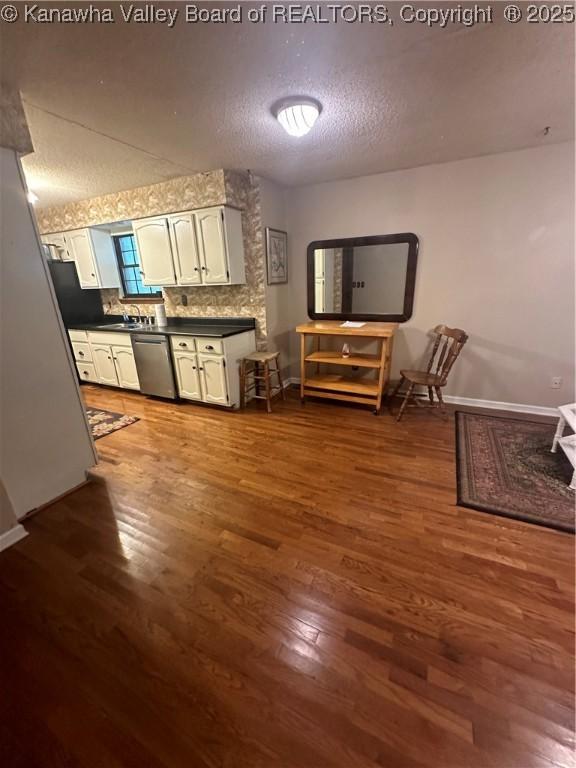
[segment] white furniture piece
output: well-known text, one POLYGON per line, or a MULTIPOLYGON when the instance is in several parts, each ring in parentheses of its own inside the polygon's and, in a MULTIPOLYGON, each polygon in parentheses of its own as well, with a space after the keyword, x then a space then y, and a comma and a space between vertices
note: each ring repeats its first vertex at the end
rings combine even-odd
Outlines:
POLYGON ((42 235, 41 239, 43 243, 49 247, 51 254, 60 260, 75 262, 81 288, 120 288, 120 280, 117 261, 111 236, 109 232, 94 228, 84 228, 67 232, 42 235))
POLYGON ((81 379, 90 382, 136 390, 140 388, 131 342, 130 334, 107 332, 89 332, 81 330, 68 330, 71 341, 78 372, 81 379))
POLYGON ((552 453, 556 453, 558 444, 562 448, 567 457, 570 461, 574 470, 571 482, 569 486, 572 490, 576 490, 576 403, 564 405, 558 408, 560 414, 558 423, 551 450, 552 453), (566 424, 573 430, 574 434, 564 437, 563 435, 566 424))
POLYGON ((201 337, 173 335, 170 338, 179 397, 238 409, 240 403, 240 390, 239 369, 240 361, 255 348, 255 332, 251 330, 224 338, 201 337))
POLYGON ((145 285, 169 286, 174 285, 191 286, 245 284, 245 269, 241 214, 239 210, 222 205, 203 209, 147 218, 133 221, 132 225, 140 258, 142 280, 145 285))

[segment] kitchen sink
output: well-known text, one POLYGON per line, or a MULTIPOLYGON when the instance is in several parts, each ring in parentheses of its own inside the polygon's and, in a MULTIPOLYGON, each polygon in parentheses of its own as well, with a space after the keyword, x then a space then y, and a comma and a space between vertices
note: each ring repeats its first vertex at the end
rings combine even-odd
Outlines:
POLYGON ((137 323, 129 322, 127 323, 123 323, 109 324, 98 326, 99 329, 140 329, 146 326, 142 323, 137 323))

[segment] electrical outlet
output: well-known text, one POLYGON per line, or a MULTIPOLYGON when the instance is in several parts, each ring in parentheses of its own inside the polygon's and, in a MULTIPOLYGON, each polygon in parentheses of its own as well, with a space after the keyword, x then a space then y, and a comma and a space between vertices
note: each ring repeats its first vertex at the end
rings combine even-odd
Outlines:
POLYGON ((562 385, 562 377, 553 377, 551 378, 550 387, 553 389, 560 389, 562 385))

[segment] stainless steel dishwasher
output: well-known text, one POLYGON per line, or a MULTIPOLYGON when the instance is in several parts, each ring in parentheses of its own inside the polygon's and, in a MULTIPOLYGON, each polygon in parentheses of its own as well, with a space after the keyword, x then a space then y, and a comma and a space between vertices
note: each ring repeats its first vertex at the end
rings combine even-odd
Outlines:
POLYGON ((163 335, 145 334, 131 334, 132 345, 140 386, 140 391, 144 394, 173 399, 177 397, 168 336, 163 335))

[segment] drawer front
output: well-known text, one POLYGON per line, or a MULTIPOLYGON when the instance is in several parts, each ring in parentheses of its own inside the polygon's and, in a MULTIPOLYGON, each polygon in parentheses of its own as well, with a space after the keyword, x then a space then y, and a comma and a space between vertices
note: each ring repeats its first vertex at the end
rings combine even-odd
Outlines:
POLYGON ((116 346, 124 346, 131 347, 131 341, 130 334, 125 332, 88 332, 88 341, 92 344, 116 346))
POLYGON ((171 342, 172 348, 176 353, 177 351, 184 352, 196 352, 196 345, 195 338, 191 336, 171 336, 171 342))
POLYGON ((68 332, 70 340, 73 342, 75 341, 84 342, 88 341, 88 335, 86 331, 78 330, 69 330, 68 332))
POLYGON ((205 338, 196 338, 196 348, 199 353, 223 355, 224 350, 223 341, 219 339, 205 338))
POLYGON ((74 352, 75 360, 79 362, 92 362, 92 358, 90 346, 87 342, 72 341, 72 347, 74 352))
POLYGON ((89 363, 77 362, 76 364, 79 376, 82 380, 87 381, 94 382, 98 382, 98 378, 96 372, 95 367, 93 363, 89 363))

